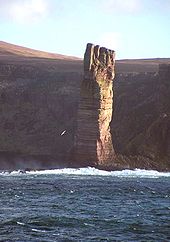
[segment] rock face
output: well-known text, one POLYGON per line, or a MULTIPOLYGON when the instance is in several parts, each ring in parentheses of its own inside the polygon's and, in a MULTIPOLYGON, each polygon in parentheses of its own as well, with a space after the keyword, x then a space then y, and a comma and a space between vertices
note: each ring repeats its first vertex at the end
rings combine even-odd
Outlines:
POLYGON ((23 169, 27 168, 38 169, 42 168, 67 166, 66 157, 70 150, 70 147, 73 146, 74 128, 76 120, 76 116, 78 103, 78 96, 80 88, 80 81, 82 78, 82 61, 67 60, 36 58, 22 57, 13 55, 2 59, 0 52, 0 141, 0 169, 23 169), (66 130, 65 134, 61 135, 64 130, 66 130))
POLYGON ((165 117, 166 115, 167 117, 169 113, 170 115, 170 64, 163 64, 159 65, 159 77, 160 95, 160 114, 161 114, 165 117))
POLYGON ((136 146, 133 150, 134 153, 128 152, 128 147, 131 142, 138 136, 146 131, 146 128, 150 126, 158 116, 158 98, 159 92, 158 77, 158 73, 149 72, 149 73, 128 73, 123 74, 117 73, 115 80, 115 108, 113 118, 111 125, 111 130, 113 137, 113 144, 116 151, 118 153, 129 155, 130 154, 135 154, 136 146))
POLYGON ((158 101, 157 105, 158 109, 158 115, 157 117, 152 124, 148 127, 144 140, 145 141, 143 147, 143 154, 145 154, 149 153, 149 154, 153 160, 155 160, 158 165, 159 163, 159 167, 163 166, 168 167, 170 168, 170 65, 161 64, 159 67, 158 77, 159 89, 158 101))
POLYGON ((122 84, 124 87, 120 90, 121 86, 121 82, 118 89, 120 93, 117 93, 117 105, 114 118, 112 125, 112 130, 116 130, 112 137, 119 143, 114 144, 117 152, 126 155, 126 160, 130 157, 128 164, 131 168, 136 168, 134 167, 162 170, 170 170, 170 104, 169 100, 170 94, 170 65, 161 64, 157 73, 144 74, 140 77, 139 75, 131 76, 127 76, 126 83, 124 79, 122 84), (132 165, 131 160, 135 161, 132 165), (122 89, 126 87, 126 91, 122 89), (136 93, 133 91, 136 90, 136 93))
POLYGON ((87 44, 87 46, 84 57, 84 75, 82 84, 81 89, 77 121, 77 130, 75 135, 74 148, 74 158, 76 162, 80 165, 85 166, 89 165, 98 166, 106 166, 112 163, 115 157, 115 154, 112 143, 112 139, 110 131, 110 123, 112 118, 113 94, 114 63, 115 63, 114 59, 115 55, 114 51, 107 49, 103 47, 95 46, 92 44, 87 44))

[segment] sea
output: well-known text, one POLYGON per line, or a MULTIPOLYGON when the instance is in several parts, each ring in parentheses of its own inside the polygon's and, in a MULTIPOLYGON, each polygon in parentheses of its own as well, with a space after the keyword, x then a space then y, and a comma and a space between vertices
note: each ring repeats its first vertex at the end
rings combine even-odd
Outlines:
POLYGON ((19 241, 22 242, 52 242, 56 241, 63 242, 79 241, 85 242, 96 241, 118 241, 124 242, 128 241, 155 242, 166 242, 170 241, 170 172, 149 171, 136 169, 134 170, 112 171, 104 171, 89 167, 88 168, 70 169, 60 169, 36 171, 26 171, 0 172, 0 241, 5 242, 19 241))

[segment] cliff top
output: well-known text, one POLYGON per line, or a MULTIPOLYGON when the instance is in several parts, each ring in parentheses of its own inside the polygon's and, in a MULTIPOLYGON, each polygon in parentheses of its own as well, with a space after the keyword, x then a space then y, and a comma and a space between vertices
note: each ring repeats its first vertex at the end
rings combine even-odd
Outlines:
POLYGON ((161 64, 170 64, 170 58, 150 58, 146 59, 127 59, 117 60, 116 63, 116 72, 119 73, 142 72, 158 72, 160 63, 161 64))
MULTIPOLYGON (((25 65, 25 64, 42 66, 49 67, 57 68, 61 71, 76 71, 80 72, 83 71, 83 62, 81 58, 52 53, 36 50, 16 45, 4 42, 5 41, 0 41, 0 62, 6 64, 20 64, 25 65)), ((158 72, 159 64, 170 64, 170 58, 152 58, 148 59, 130 59, 116 60, 116 73, 127 73, 158 72)))

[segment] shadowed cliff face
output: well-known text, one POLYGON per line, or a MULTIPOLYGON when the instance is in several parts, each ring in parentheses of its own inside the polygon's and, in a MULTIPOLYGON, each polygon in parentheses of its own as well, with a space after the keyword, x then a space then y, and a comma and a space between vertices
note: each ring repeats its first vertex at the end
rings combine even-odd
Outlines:
POLYGON ((78 102, 78 96, 80 85, 80 81, 82 78, 82 67, 81 62, 65 60, 66 61, 55 60, 33 59, 28 58, 22 62, 18 56, 11 62, 11 58, 9 58, 9 64, 7 59, 0 63, 0 151, 0 169, 38 168, 47 167, 51 167, 66 166, 65 160, 73 144, 74 129, 75 125, 78 102), (61 135, 64 130, 66 130, 65 134, 61 135))
POLYGON ((149 153, 150 156, 159 163, 162 161, 170 166, 170 65, 160 65, 159 68, 159 75, 158 79, 159 87, 158 111, 158 115, 159 114, 152 124, 149 127, 146 132, 145 138, 144 139, 142 148, 140 152, 145 154, 149 153))
MULTIPOLYGON (((160 65, 158 74, 153 74, 147 75, 143 82, 140 82, 140 85, 143 90, 140 94, 138 86, 138 97, 128 98, 126 97, 129 102, 134 100, 130 109, 130 103, 121 108, 124 113, 121 113, 120 100, 118 102, 118 109, 120 109, 115 112, 115 116, 112 124, 114 129, 117 133, 118 140, 119 139, 119 143, 115 144, 118 152, 128 156, 137 156, 144 157, 145 160, 148 159, 148 163, 147 167, 159 169, 170 170, 170 104, 169 100, 170 94, 170 65, 165 65, 160 65), (121 119, 127 112, 127 116, 125 120, 121 119), (116 129, 116 124, 117 126, 119 122, 119 128, 116 129), (124 134, 124 141, 123 138, 123 132, 124 134)), ((135 83, 132 86, 132 91, 134 91, 135 83)), ((139 165, 138 160, 135 164, 135 167, 139 165)), ((138 76, 135 80, 141 80, 138 76)), ((146 167, 145 162, 142 168, 146 167)), ((127 93, 130 94, 130 90, 129 89, 127 93)), ((121 98, 125 100, 125 96, 121 98)), ((118 95, 118 98, 122 97, 118 95)), ((123 84, 127 87, 125 83, 123 84)), ((116 133, 112 135, 116 135, 116 133)), ((132 79, 131 82, 132 85, 132 79)))
POLYGON ((113 85, 114 71, 114 51, 109 50, 105 48, 88 44, 86 50, 84 58, 84 75, 80 95, 80 99, 78 111, 77 122, 77 128, 75 137, 74 152, 74 158, 77 164, 85 166, 90 165, 104 165, 110 163, 114 160, 115 155, 114 150, 112 144, 112 139, 110 131, 110 124, 112 117, 113 90, 112 89, 113 85))
MULTIPOLYGON (((115 110, 113 115, 113 119, 111 125, 111 129, 113 137, 114 147, 117 153, 127 154, 127 147, 132 141, 136 137, 142 133, 145 133, 146 130, 159 115, 158 107, 159 101, 159 92, 158 73, 148 72, 150 73, 140 73, 116 74, 115 83, 115 110)), ((135 149, 134 150, 134 154, 136 154, 135 149)))
POLYGON ((170 112, 170 63, 169 65, 165 64, 161 64, 160 66, 159 64, 159 76, 160 94, 160 114, 165 117, 165 116, 169 116, 170 112))

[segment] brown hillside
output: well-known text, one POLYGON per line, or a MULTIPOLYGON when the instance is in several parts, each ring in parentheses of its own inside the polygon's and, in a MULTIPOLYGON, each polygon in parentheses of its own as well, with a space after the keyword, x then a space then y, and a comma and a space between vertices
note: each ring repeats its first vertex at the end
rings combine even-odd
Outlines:
POLYGON ((46 70, 66 72, 71 71, 82 71, 82 61, 80 58, 68 56, 40 51, 16 45, 11 44, 1 41, 0 42, 0 64, 17 65, 28 66, 33 66, 39 69, 43 69, 45 68, 46 70))
POLYGON ((52 59, 69 60, 76 60, 81 59, 76 57, 71 56, 67 56, 59 54, 45 52, 45 51, 36 50, 29 48, 16 45, 12 44, 2 41, 0 41, 0 55, 4 56, 7 55, 16 55, 26 57, 30 57, 45 58, 52 59))
MULTIPOLYGON (((32 64, 40 66, 44 65, 50 67, 57 69, 58 69, 58 67, 63 71, 67 71, 67 67, 70 71, 73 67, 73 71, 77 69, 78 70, 82 70, 82 59, 77 57, 67 56, 59 54, 51 53, 46 52, 32 49, 0 41, 0 61, 3 61, 3 63, 7 62, 8 63, 14 63, 15 60, 15 64, 22 62, 22 66, 24 64, 32 64)), ((153 58, 149 59, 127 59, 117 60, 116 63, 116 73, 129 73, 150 72, 157 72, 159 64, 163 63, 170 64, 170 58, 153 58)))

